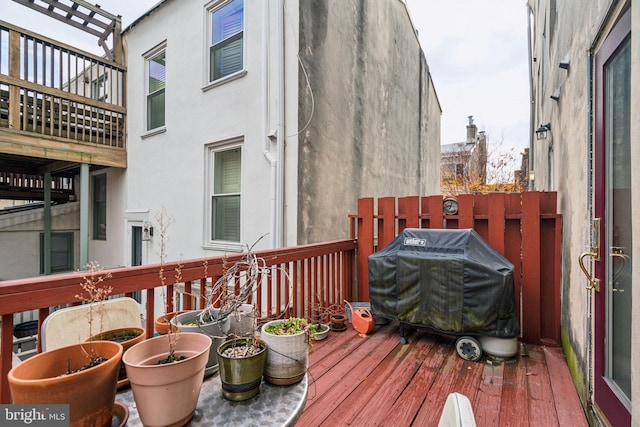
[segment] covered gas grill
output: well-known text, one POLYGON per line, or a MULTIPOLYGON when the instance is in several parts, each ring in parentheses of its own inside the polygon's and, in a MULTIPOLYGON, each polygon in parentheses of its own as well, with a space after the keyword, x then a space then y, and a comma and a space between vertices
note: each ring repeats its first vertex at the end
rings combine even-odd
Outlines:
POLYGON ((453 230, 443 229, 406 229, 384 249, 368 257, 369 285, 371 312, 376 315, 400 322, 401 341, 405 343, 404 327, 429 328, 442 333, 461 336, 456 343, 458 354, 466 360, 478 360, 482 354, 480 343, 473 337, 478 336, 515 339, 520 332, 515 303, 513 265, 486 242, 472 229, 453 230))

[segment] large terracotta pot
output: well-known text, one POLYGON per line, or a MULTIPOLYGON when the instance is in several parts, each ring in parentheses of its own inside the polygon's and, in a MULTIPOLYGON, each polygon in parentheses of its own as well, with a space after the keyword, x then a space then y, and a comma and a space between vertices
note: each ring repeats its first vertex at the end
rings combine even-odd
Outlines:
POLYGON ((145 426, 184 426, 191 418, 195 410, 204 377, 204 371, 208 358, 212 340, 207 335, 181 332, 176 334, 177 340, 175 356, 185 356, 186 360, 165 364, 158 364, 158 361, 167 357, 169 348, 169 335, 162 335, 145 340, 133 346, 124 354, 123 359, 140 419, 145 426))
POLYGON ((69 404, 70 426, 111 426, 119 367, 123 349, 121 344, 109 341, 95 341, 91 343, 81 343, 44 352, 25 360, 10 370, 8 374, 12 403, 17 404, 69 404), (65 375, 68 366, 73 372, 88 364, 87 353, 92 348, 96 354, 108 359, 100 364, 84 370, 65 375))
MULTIPOLYGON (((86 339, 85 341, 97 341, 104 340, 118 342, 123 346, 123 353, 127 351, 129 348, 145 339, 145 329, 141 327, 127 327, 123 328, 119 328, 106 331, 92 336, 86 339)), ((118 388, 128 385, 125 365, 121 361, 118 378, 118 388)))

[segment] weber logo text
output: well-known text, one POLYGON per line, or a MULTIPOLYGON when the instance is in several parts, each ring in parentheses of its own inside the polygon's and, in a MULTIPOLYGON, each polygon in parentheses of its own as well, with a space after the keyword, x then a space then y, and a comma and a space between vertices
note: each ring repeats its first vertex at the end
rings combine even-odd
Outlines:
POLYGON ((425 247, 426 245, 426 239, 414 238, 406 237, 404 240, 404 245, 407 246, 416 246, 425 247))

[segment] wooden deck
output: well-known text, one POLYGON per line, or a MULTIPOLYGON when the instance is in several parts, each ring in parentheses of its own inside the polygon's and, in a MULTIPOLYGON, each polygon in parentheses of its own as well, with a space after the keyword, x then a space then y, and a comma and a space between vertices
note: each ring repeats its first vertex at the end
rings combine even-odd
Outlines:
POLYGON ((326 339, 315 343, 309 358, 309 388, 306 406, 297 426, 342 426, 347 425, 436 426, 448 394, 455 391, 464 394, 470 399, 478 426, 588 426, 587 422, 571 379, 561 349, 521 344, 517 357, 506 362, 490 361, 485 356, 481 362, 467 362, 458 357, 454 347, 455 337, 444 336, 425 331, 412 331, 407 345, 400 344, 398 323, 377 326, 373 333, 366 336, 360 335, 349 326, 346 332, 330 332, 326 339))

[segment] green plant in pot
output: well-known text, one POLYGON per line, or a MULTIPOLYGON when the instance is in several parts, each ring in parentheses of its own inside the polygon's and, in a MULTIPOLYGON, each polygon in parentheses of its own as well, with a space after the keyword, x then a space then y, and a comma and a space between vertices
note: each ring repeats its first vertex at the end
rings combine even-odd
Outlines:
MULTIPOLYGON (((69 404, 69 425, 74 426, 111 426, 120 362, 124 347, 120 343, 108 341, 91 341, 58 348, 41 353, 26 360, 14 367, 7 375, 13 404, 69 404)), ((88 318, 90 329, 94 321, 102 315, 102 304, 112 289, 100 284, 111 275, 101 273, 99 265, 93 262, 87 265, 90 273, 83 278, 82 287, 89 295, 80 297, 89 304, 88 318)))
POLYGON ((217 355, 219 363, 219 370, 222 387, 222 395, 227 399, 234 401, 241 401, 249 399, 259 394, 267 353, 267 346, 265 342, 254 337, 245 337, 243 338, 232 338, 224 342, 217 350, 217 355))
POLYGON ((305 376, 308 364, 308 354, 310 346, 310 340, 313 339, 315 333, 306 319, 298 318, 290 318, 270 321, 262 326, 261 337, 267 344, 267 356, 264 375, 264 379, 271 384, 280 385, 287 385, 294 384, 302 380, 305 376))

